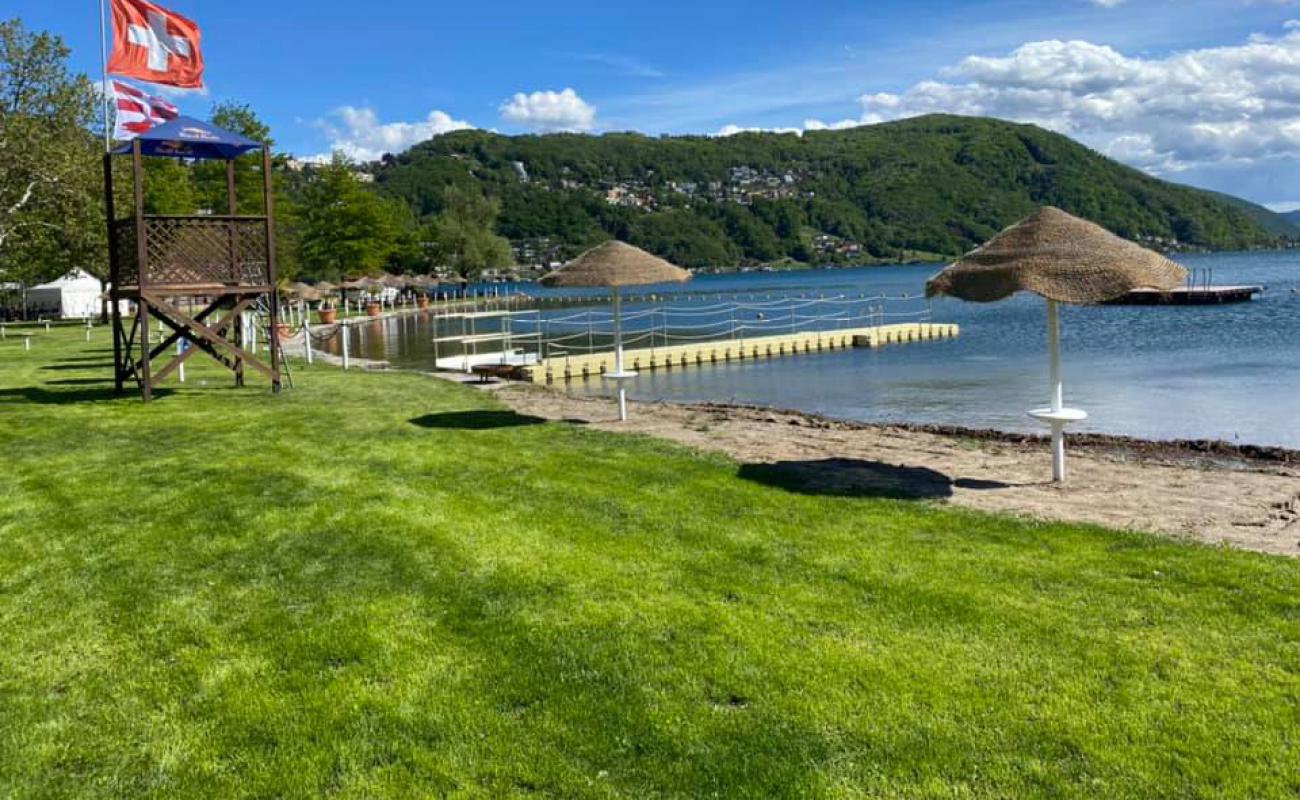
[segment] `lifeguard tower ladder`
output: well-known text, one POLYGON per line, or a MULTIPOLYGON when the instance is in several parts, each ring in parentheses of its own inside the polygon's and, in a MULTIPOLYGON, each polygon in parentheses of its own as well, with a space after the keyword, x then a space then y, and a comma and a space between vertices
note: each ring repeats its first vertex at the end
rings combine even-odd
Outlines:
POLYGON ((234 372, 236 385, 243 385, 246 366, 269 377, 273 392, 281 390, 280 353, 277 339, 278 307, 269 146, 194 119, 179 116, 104 155, 105 196, 110 250, 110 294, 113 319, 115 387, 120 394, 128 380, 136 382, 146 403, 152 399, 156 387, 195 353, 201 350, 234 372), (144 161, 144 156, 202 160, 225 161, 229 213, 185 216, 144 213, 144 161), (265 214, 239 216, 236 203, 235 158, 260 149, 265 214), (263 363, 241 345, 237 325, 243 313, 260 304, 269 311, 269 364, 263 363), (134 210, 132 215, 118 220, 114 206, 112 157, 129 154, 132 164, 134 210), (187 345, 156 371, 153 363, 183 341, 187 345), (170 332, 151 341, 150 320, 156 319, 170 332), (200 300, 201 310, 196 314, 181 308, 181 300, 200 300), (123 299, 134 304, 135 312, 125 319, 120 308, 123 299))

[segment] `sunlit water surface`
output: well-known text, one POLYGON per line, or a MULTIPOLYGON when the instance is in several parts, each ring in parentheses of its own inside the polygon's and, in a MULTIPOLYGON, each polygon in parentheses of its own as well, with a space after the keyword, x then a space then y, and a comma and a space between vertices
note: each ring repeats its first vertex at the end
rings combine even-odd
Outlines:
MULTIPOLYGON (((1181 260, 1191 268, 1212 269, 1215 283, 1256 283, 1268 288, 1254 303, 1200 307, 1062 307, 1062 337, 1067 404, 1088 410, 1090 418, 1074 429, 1155 438, 1218 438, 1236 442, 1300 447, 1300 251, 1187 256, 1181 260)), ((1039 429, 1023 412, 1047 401, 1045 303, 1033 295, 1023 295, 998 303, 976 304, 942 298, 933 302, 933 321, 960 323, 961 337, 949 340, 644 373, 627 385, 632 398, 645 400, 724 401, 798 409, 852 420, 933 423, 1027 431, 1039 429)), ((750 298, 920 294, 935 266, 900 266, 795 272, 702 276, 682 287, 654 287, 656 293, 686 292, 695 303, 710 302, 699 295, 750 298)), ((367 335, 356 331, 352 343, 358 353, 406 367, 432 368, 432 333, 426 320, 392 320, 367 335)), ((569 384, 570 391, 605 394, 610 386, 594 381, 569 384)), ((574 314, 574 306, 546 311, 551 316, 574 314)), ((536 295, 556 294, 533 286, 520 288, 536 295)), ((629 313, 647 307, 635 302, 627 305, 629 313)))

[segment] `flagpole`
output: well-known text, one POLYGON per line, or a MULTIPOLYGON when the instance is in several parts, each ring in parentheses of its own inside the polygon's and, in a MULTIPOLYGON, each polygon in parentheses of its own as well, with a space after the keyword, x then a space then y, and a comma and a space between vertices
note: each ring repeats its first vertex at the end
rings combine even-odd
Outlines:
POLYGON ((110 88, 107 69, 107 38, 105 4, 105 0, 99 0, 100 15, 102 82, 101 88, 102 94, 101 100, 104 123, 104 136, 105 152, 111 151, 111 131, 109 108, 110 88))

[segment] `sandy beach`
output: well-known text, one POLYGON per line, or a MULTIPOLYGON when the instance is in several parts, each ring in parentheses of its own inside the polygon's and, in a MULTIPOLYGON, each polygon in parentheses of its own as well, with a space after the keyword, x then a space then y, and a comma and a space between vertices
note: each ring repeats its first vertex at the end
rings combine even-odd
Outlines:
POLYGON ((792 490, 849 495, 913 498, 1045 520, 1091 523, 1115 529, 1142 531, 1275 554, 1300 556, 1300 453, 1272 448, 1239 448, 1219 443, 1163 443, 1102 436, 1077 436, 1070 439, 1068 482, 1063 487, 1050 483, 1050 455, 1046 444, 1037 438, 986 431, 939 430, 917 427, 861 424, 820 418, 799 412, 712 404, 633 403, 629 422, 619 424, 615 406, 606 399, 580 397, 528 383, 488 386, 517 413, 664 438, 703 450, 724 452, 738 461, 745 476, 792 490))

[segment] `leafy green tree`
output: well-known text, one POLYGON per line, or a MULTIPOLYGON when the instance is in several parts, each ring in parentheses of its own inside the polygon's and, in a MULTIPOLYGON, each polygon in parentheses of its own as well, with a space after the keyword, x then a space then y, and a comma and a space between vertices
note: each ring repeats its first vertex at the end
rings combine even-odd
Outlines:
POLYGON ((197 194, 191 175, 192 169, 181 160, 169 158, 149 158, 144 160, 145 168, 144 185, 144 209, 146 214, 193 214, 198 206, 197 194))
MULTIPOLYGON (((264 213, 263 182, 260 151, 243 155, 234 161, 237 213, 255 215, 264 213)), ((261 120, 249 105, 232 101, 214 105, 209 119, 214 125, 274 147, 269 126, 261 120)), ((214 213, 225 214, 228 210, 226 161, 201 161, 192 168, 197 201, 214 213)))
POLYGON ((91 131, 97 108, 93 86, 85 76, 69 73, 66 62, 70 52, 58 36, 27 31, 19 19, 0 22, 0 278, 28 283, 50 279, 78 266, 102 278, 107 274, 106 234, 102 214, 101 145, 91 131))
POLYGON ((505 267, 513 265, 513 254, 508 240, 494 233, 494 227, 499 208, 498 203, 480 194, 449 187, 443 197, 443 209, 425 229, 424 234, 435 262, 451 268, 462 280, 470 280, 488 269, 505 267))
POLYGON ((330 163, 314 171, 313 179, 305 183, 294 209, 298 238, 297 261, 304 276, 335 281, 349 273, 376 273, 385 265, 394 248, 397 235, 400 231, 401 210, 363 185, 355 176, 353 163, 341 153, 335 153, 330 163))

